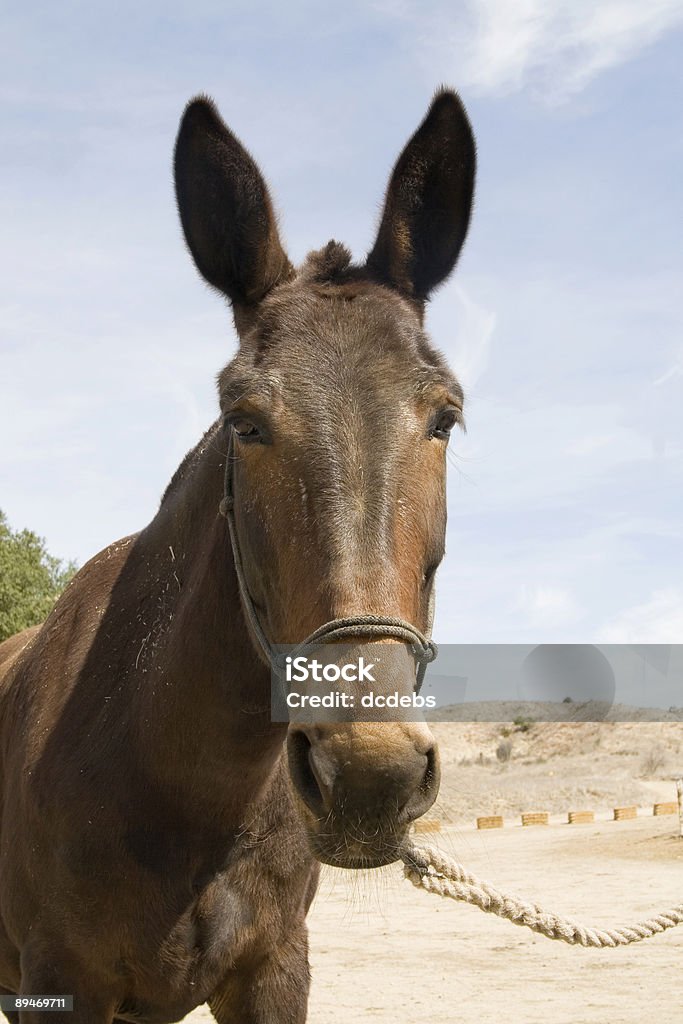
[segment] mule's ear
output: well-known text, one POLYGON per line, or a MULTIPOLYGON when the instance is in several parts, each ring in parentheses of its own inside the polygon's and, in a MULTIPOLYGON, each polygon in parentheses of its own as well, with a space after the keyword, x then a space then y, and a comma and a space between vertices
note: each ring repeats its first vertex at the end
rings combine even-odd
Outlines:
POLYGON ((465 110, 456 93, 442 89, 435 97, 425 118, 400 155, 390 178, 377 240, 367 260, 366 269, 376 279, 419 301, 426 301, 431 290, 444 280, 454 267, 468 230, 473 197, 476 161, 475 141, 465 110))
POLYGON ((293 270, 279 240, 276 221, 267 187, 254 160, 223 122, 213 102, 206 97, 196 97, 186 107, 180 126, 175 148, 174 168, 177 203, 185 238, 196 266, 208 283, 222 292, 236 305, 252 305, 258 302, 277 284, 292 277, 293 270))

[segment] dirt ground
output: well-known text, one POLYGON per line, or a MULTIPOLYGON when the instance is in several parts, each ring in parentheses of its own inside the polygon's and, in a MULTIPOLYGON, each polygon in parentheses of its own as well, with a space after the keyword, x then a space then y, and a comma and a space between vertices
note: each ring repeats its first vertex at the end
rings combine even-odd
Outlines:
MULTIPOLYGON (((652 802, 677 798, 672 776, 683 772, 683 725, 654 723, 542 724, 449 723, 433 727, 441 747, 443 778, 439 800, 429 815, 443 824, 439 835, 425 836, 487 881, 580 921, 605 927, 633 923, 683 902, 683 839, 678 839, 678 816, 652 817, 652 802), (523 810, 545 810, 551 813, 551 825, 523 829, 519 816, 523 810), (504 814, 507 827, 498 831, 477 831, 474 822, 478 814, 504 814), (567 810, 594 809, 597 821, 592 825, 565 825, 567 810), (612 807, 635 803, 641 807, 638 820, 613 822, 612 807), (510 741, 510 758, 503 763, 496 754, 502 740, 510 741)), ((641 1024, 644 1019, 683 1021, 683 926, 641 944, 615 950, 582 950, 551 941, 474 908, 438 898, 413 888, 396 865, 374 872, 352 873, 326 868, 309 918, 313 980, 308 1024, 347 1024, 352 1020, 370 1020, 380 1024, 499 1024, 641 1024)), ((201 1008, 186 1018, 187 1024, 212 1021, 207 1008, 201 1008)))
POLYGON ((520 724, 472 723, 441 723, 432 726, 440 748, 443 780, 434 813, 445 823, 473 823, 478 815, 499 814, 517 817, 524 811, 542 810, 557 814, 587 808, 598 812, 629 804, 646 806, 655 800, 675 800, 671 777, 683 774, 683 723, 620 722, 584 723, 536 723, 522 720, 520 724), (499 761, 500 746, 510 747, 508 761, 499 761))
MULTIPOLYGON (((516 1024, 641 1024, 644 1019, 683 1021, 683 926, 634 946, 612 950, 585 950, 554 942, 474 908, 422 893, 404 880, 398 866, 360 875, 326 868, 310 919, 313 982, 308 1024, 346 1024, 353 1020, 371 1020, 381 1024, 477 1024, 505 1021, 516 1024)), ((487 881, 531 898, 549 909, 601 926, 635 923, 683 901, 683 839, 676 838, 677 818, 671 816, 578 826, 510 827, 492 833, 453 827, 432 839, 487 881)), ((193 1024, 213 1020, 205 1007, 185 1019, 193 1024)))

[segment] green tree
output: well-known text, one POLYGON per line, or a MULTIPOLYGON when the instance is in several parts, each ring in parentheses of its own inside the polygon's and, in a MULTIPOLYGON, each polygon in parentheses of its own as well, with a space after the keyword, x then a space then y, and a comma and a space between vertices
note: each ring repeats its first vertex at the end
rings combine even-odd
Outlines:
POLYGON ((28 627, 43 622, 57 598, 76 571, 75 562, 64 563, 47 552, 44 540, 30 530, 12 531, 4 514, 0 509, 0 641, 28 627))

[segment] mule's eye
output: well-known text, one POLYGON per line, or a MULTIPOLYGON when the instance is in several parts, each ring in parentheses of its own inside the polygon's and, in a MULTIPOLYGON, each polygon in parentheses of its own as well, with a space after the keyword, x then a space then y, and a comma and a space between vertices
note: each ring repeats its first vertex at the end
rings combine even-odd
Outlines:
POLYGON ((453 426, 457 423, 458 415, 456 408, 449 407, 441 411, 437 416, 432 423, 429 436, 433 438, 444 440, 448 440, 453 426))
POLYGON ((257 427, 251 421, 241 418, 230 421, 237 437, 242 441, 251 442, 260 440, 261 435, 257 427))

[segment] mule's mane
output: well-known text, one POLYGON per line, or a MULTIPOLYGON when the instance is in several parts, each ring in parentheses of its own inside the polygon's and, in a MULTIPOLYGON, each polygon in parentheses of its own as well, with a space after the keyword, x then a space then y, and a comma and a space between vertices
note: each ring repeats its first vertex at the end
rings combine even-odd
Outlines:
POLYGON ((176 470, 161 497, 160 508, 174 494, 189 472, 198 461, 208 445, 215 445, 220 426, 220 420, 217 420, 208 428, 200 440, 193 448, 189 450, 176 470))

